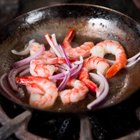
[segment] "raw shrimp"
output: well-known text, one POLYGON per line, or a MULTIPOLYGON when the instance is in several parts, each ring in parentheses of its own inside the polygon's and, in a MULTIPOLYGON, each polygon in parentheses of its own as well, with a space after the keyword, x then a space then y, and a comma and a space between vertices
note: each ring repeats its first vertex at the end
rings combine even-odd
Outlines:
POLYGON ((67 86, 69 86, 73 88, 71 89, 66 89, 64 90, 59 92, 59 97, 60 95, 61 100, 63 103, 64 104, 74 103, 84 99, 87 94, 88 90, 88 89, 85 84, 81 81, 76 79, 70 79, 67 84, 67 86))
POLYGON ((94 46, 93 42, 86 42, 79 47, 77 47, 73 48, 70 43, 71 43, 72 40, 75 34, 75 31, 72 27, 67 34, 63 42, 64 49, 66 53, 70 58, 77 59, 81 56, 84 57, 84 58, 89 56, 90 54, 90 49, 94 46))
POLYGON ((90 52, 91 52, 92 56, 99 56, 103 58, 105 55, 106 54, 111 54, 115 55, 116 59, 115 65, 114 63, 108 70, 107 69, 106 76, 107 78, 111 78, 113 76, 120 70, 125 67, 125 66, 127 62, 127 60, 124 48, 122 46, 119 42, 111 40, 106 40, 104 41, 103 41, 99 43, 92 48, 90 52))
POLYGON ((16 82, 19 84, 25 85, 30 96, 29 98, 29 102, 31 106, 44 109, 47 108, 51 107, 55 102, 55 101, 58 96, 58 90, 55 83, 51 81, 46 78, 34 76, 22 76, 20 77, 16 77, 16 82))
POLYGON ((108 69, 109 67, 109 66, 108 62, 104 59, 100 57, 96 56, 91 56, 93 57, 90 57, 84 60, 84 62, 83 67, 79 76, 79 79, 85 83, 87 87, 89 87, 92 91, 96 92, 97 86, 96 84, 89 79, 89 71, 92 70, 96 69, 98 74, 98 71, 102 74, 104 75, 108 69))

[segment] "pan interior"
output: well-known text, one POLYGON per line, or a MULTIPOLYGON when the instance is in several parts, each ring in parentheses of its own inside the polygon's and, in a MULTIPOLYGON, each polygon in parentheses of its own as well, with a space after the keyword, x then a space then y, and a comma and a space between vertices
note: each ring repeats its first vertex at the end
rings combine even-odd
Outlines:
MULTIPOLYGON (((120 42, 124 47, 128 58, 134 55, 140 51, 140 25, 131 19, 117 12, 102 7, 91 5, 79 5, 60 5, 52 7, 47 7, 42 9, 36 10, 19 17, 10 23, 2 30, 1 35, 0 42, 1 40, 0 49, 0 65, 1 63, 0 75, 10 70, 13 63, 21 58, 13 55, 11 52, 11 49, 22 50, 25 44, 29 42, 32 39, 34 39, 40 43, 44 43, 46 47, 48 47, 44 38, 44 34, 47 32, 50 34, 55 33, 57 38, 58 42, 62 43, 63 40, 66 34, 71 27, 76 28, 76 35, 73 41, 79 44, 81 44, 87 41, 93 41, 95 44, 103 40, 112 39, 120 42)), ((102 105, 96 108, 107 107, 118 103, 124 100, 131 95, 140 88, 140 80, 139 76, 140 66, 138 62, 136 65, 131 68, 127 69, 123 69, 114 77, 108 80, 110 88, 108 96, 106 100, 102 105)), ((77 112, 82 111, 82 112, 87 110, 86 105, 90 102, 96 98, 89 93, 84 100, 74 104, 63 106, 59 98, 58 98, 55 104, 49 111, 60 112, 77 112)), ((28 102, 27 98, 23 99, 18 98, 18 100, 28 106, 28 102)), ((17 99, 18 93, 11 92, 17 99)), ((18 102, 13 99, 13 101, 18 102)))

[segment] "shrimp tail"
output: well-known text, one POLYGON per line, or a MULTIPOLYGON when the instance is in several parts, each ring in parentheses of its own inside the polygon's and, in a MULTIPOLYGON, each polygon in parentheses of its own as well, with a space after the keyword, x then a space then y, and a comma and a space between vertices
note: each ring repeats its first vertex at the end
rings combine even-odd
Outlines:
POLYGON ((86 85, 91 91, 96 92, 97 88, 97 85, 95 83, 88 79, 86 79, 83 81, 86 85))
POLYGON ((64 39, 63 44, 64 48, 71 48, 70 42, 72 41, 75 35, 75 29, 74 28, 70 28, 70 29, 65 38, 64 39))
POLYGON ((31 80, 29 80, 29 77, 25 76, 20 76, 16 77, 16 82, 19 84, 27 84, 25 85, 30 84, 31 84, 31 80))
POLYGON ((26 85, 24 84, 29 85, 35 82, 36 81, 40 81, 38 80, 42 79, 46 77, 34 76, 18 76, 16 77, 16 81, 18 84, 22 84, 26 85))
POLYGON ((124 58, 122 63, 118 62, 117 62, 108 69, 106 73, 106 78, 108 78, 108 79, 113 77, 115 75, 124 67, 125 67, 126 63, 127 62, 125 58, 124 58))
POLYGON ((82 70, 84 71, 81 71, 81 73, 79 77, 80 80, 85 83, 85 84, 91 91, 95 92, 97 88, 97 85, 95 83, 88 79, 89 76, 87 71, 86 70, 82 70))
POLYGON ((30 76, 18 76, 17 78, 16 76, 16 81, 19 85, 20 84, 27 86, 31 86, 31 87, 39 90, 40 92, 38 93, 43 94, 45 93, 45 90, 40 86, 33 81, 33 79, 36 77, 30 76))

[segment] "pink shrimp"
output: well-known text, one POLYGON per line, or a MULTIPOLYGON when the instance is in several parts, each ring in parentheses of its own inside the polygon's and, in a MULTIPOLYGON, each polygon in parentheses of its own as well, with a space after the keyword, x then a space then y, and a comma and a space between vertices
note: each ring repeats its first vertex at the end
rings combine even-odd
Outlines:
POLYGON ((16 77, 16 82, 19 84, 25 85, 30 96, 29 98, 29 102, 31 106, 44 109, 47 108, 52 107, 55 102, 55 101, 58 96, 58 90, 55 83, 51 81, 46 78, 34 76, 23 76, 19 77, 16 77))
POLYGON ((115 55, 116 59, 115 65, 114 63, 108 70, 107 69, 106 76, 107 78, 111 78, 113 76, 120 70, 126 66, 127 60, 124 48, 122 46, 119 42, 111 40, 106 40, 104 41, 103 41, 99 43, 91 49, 91 52, 92 56, 99 56, 103 58, 105 55, 106 54, 110 53, 111 54, 115 55))
POLYGON ((93 42, 86 42, 79 47, 77 47, 73 48, 70 43, 71 43, 72 39, 73 39, 75 34, 75 30, 72 28, 71 28, 64 39, 63 44, 65 50, 67 55, 71 58, 76 59, 77 59, 81 56, 84 57, 88 57, 90 54, 90 49, 94 46, 93 42))
POLYGON ((64 90, 59 92, 59 97, 60 95, 61 100, 63 103, 64 104, 74 103, 80 101, 84 99, 88 91, 88 89, 85 84, 81 81, 76 79, 72 79, 68 81, 67 86, 70 86, 74 88, 70 89, 66 89, 64 90))
MULTIPOLYGON (((30 65, 30 74, 34 76, 38 76, 47 77, 51 76, 57 69, 57 67, 53 64, 58 64, 58 63, 60 64, 65 63, 65 59, 61 57, 57 57, 54 52, 53 52, 50 50, 46 51, 44 51, 42 55, 35 59, 31 60, 30 65)), ((41 49, 39 48, 43 46, 42 45, 38 43, 34 42, 33 44, 32 42, 32 45, 30 49, 30 54, 33 55, 38 51, 41 49)))
POLYGON ((92 70, 96 69, 97 71, 98 73, 98 70, 101 74, 105 74, 105 73, 109 67, 109 65, 107 61, 100 57, 95 56, 91 56, 93 57, 90 57, 86 59, 85 60, 83 66, 83 67, 79 76, 79 79, 84 82, 86 86, 90 88, 92 91, 96 92, 97 86, 96 84, 89 79, 89 71, 92 70))

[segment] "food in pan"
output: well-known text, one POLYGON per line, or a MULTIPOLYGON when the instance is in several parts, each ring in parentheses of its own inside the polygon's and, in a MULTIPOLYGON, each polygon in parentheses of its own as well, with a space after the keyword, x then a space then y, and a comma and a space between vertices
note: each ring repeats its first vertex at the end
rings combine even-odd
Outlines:
POLYGON ((96 95, 96 99, 91 103, 87 104, 87 108, 91 109, 103 101, 108 94, 109 88, 108 79, 116 75, 121 69, 133 66, 136 63, 140 60, 140 52, 131 58, 127 59, 125 51, 122 45, 118 42, 114 40, 105 40, 100 42, 96 44, 93 42, 85 42, 78 47, 73 47, 71 43, 75 35, 75 29, 71 28, 64 39, 60 44, 57 41, 55 34, 50 35, 46 32, 45 37, 47 44, 41 44, 33 40, 29 41, 28 45, 25 46, 25 49, 19 52, 15 50, 12 50, 12 53, 16 55, 23 56, 29 54, 29 56, 14 63, 12 68, 8 74, 2 75, 0 84, 2 88, 5 92, 10 92, 6 87, 3 81, 4 77, 7 77, 10 85, 13 90, 18 92, 22 91, 19 85, 25 85, 26 89, 29 96, 29 104, 34 107, 45 109, 52 107, 55 103, 58 97, 64 105, 78 102, 85 99, 87 94, 92 94, 96 95), (115 56, 115 60, 109 60, 105 58, 105 54, 112 54, 115 56), (50 46, 49 50, 46 50, 45 45, 50 46))

